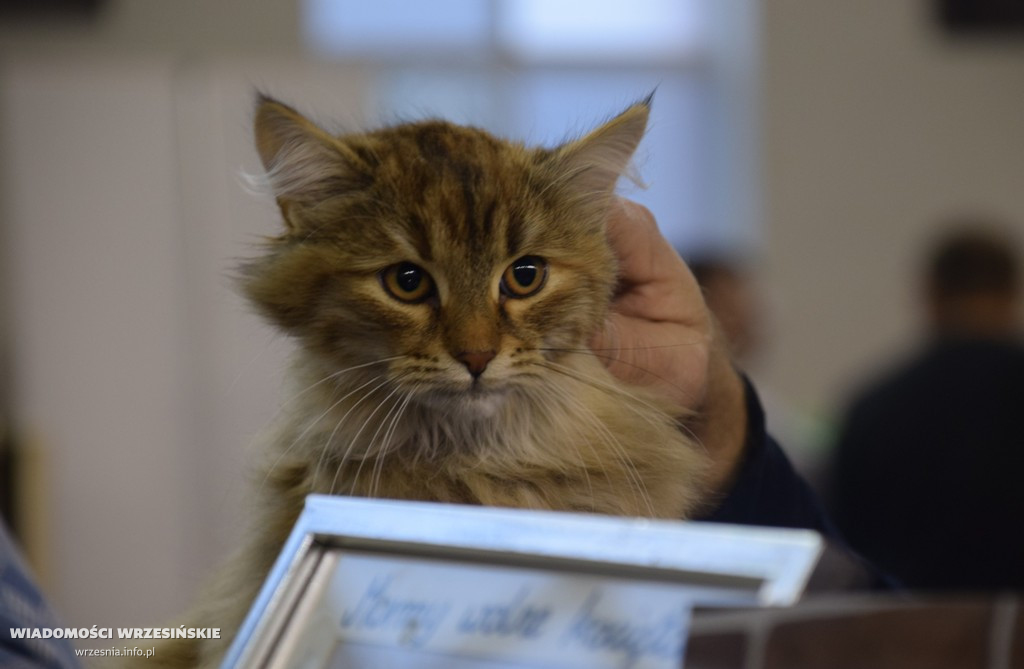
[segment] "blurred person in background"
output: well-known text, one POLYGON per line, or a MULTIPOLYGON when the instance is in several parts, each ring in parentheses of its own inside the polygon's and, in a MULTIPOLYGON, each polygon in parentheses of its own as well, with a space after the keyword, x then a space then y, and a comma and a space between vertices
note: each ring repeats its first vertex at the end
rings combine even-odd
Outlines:
POLYGON ((977 221, 966 221, 937 243, 928 259, 923 277, 929 336, 920 351, 857 394, 841 423, 832 471, 832 510, 838 526, 853 547, 913 589, 989 591, 1024 588, 1024 356, 1019 327, 1020 265, 1010 242, 977 221))
POLYGON ((709 310, 713 313, 734 358, 744 371, 753 377, 766 415, 767 429, 783 447, 798 472, 815 491, 820 493, 823 485, 823 476, 827 463, 827 444, 823 422, 811 413, 800 409, 772 390, 756 373, 758 358, 767 346, 765 307, 756 285, 756 272, 753 261, 740 254, 714 250, 684 251, 680 251, 700 287, 709 310))
POLYGON ((760 303, 753 286, 749 262, 738 257, 716 252, 704 252, 688 256, 681 252, 701 289, 708 307, 715 316, 733 355, 739 360, 745 361, 755 355, 761 343, 761 324, 760 303))

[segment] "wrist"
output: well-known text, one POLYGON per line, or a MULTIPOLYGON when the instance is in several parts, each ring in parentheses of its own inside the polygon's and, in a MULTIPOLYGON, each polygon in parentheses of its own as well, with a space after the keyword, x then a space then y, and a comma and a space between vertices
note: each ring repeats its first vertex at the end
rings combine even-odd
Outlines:
POLYGON ((743 382, 733 363, 720 337, 716 336, 711 348, 708 366, 707 396, 696 418, 695 433, 710 455, 712 462, 708 475, 709 493, 714 494, 724 493, 730 488, 741 465, 747 438, 747 425, 748 421, 743 382))

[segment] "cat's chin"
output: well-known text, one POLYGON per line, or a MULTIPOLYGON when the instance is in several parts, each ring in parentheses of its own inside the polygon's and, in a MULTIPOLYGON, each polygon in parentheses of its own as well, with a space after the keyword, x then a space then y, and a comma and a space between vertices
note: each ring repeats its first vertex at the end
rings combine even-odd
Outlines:
POLYGON ((437 390, 426 392, 419 396, 420 403, 433 410, 442 412, 448 415, 455 415, 462 419, 486 419, 495 416, 507 402, 510 394, 509 389, 485 389, 477 387, 472 387, 465 390, 437 390))

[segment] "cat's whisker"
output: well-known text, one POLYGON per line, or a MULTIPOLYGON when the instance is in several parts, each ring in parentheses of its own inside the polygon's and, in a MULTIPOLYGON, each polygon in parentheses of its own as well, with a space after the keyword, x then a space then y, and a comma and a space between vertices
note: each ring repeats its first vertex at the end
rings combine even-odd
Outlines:
POLYGON ((397 410, 390 422, 390 424, 383 437, 381 446, 378 450, 376 461, 374 466, 370 489, 370 497, 376 497, 379 482, 383 474, 383 465, 385 457, 390 453, 390 445, 399 421, 406 409, 414 394, 414 390, 409 390, 397 405, 397 410))
POLYGON ((551 352, 569 354, 587 355, 600 359, 614 362, 636 370, 676 390, 685 395, 689 392, 675 382, 644 366, 621 359, 617 354, 622 351, 651 350, 670 348, 681 346, 690 346, 694 344, 676 344, 670 345, 645 347, 623 348, 618 347, 597 349, 581 348, 538 348, 533 350, 544 352, 551 352), (605 353, 611 351, 615 353, 605 353))
POLYGON ((390 445, 396 431, 399 421, 415 394, 415 389, 410 389, 406 394, 403 402, 393 420, 388 432, 385 435, 384 452, 390 452, 390 445))
MULTIPOLYGON (((571 349, 560 349, 550 348, 548 349, 534 349, 536 350, 559 351, 591 356, 602 360, 611 360, 633 368, 654 378, 677 391, 684 396, 690 394, 684 388, 664 377, 644 367, 620 359, 611 355, 603 355, 587 348, 571 349)), ((695 445, 705 449, 699 437, 685 421, 677 419, 676 426, 693 441, 695 445)), ((623 394, 634 399, 639 399, 631 395, 626 388, 606 388, 623 394)), ((645 348, 663 348, 677 345, 667 345, 663 347, 638 347, 634 349, 596 349, 597 351, 610 350, 645 350, 645 348)), ((550 360, 546 360, 544 364, 557 364, 550 360)), ((646 407, 651 408, 648 403, 646 407)))
POLYGON ((537 347, 531 350, 543 351, 562 352, 575 352, 579 353, 592 352, 636 351, 641 350, 652 350, 667 349, 700 345, 700 341, 682 342, 671 344, 645 346, 625 347, 620 346, 592 348, 588 346, 582 347, 537 347))
POLYGON ((648 410, 654 415, 664 414, 663 410, 638 397, 625 388, 614 385, 603 380, 549 360, 535 362, 534 364, 565 376, 598 390, 604 391, 611 395, 627 400, 623 405, 651 424, 656 424, 648 413, 639 409, 641 407, 648 410))
MULTIPOLYGON (((329 490, 329 494, 333 494, 338 478, 342 469, 345 465, 349 454, 367 426, 383 405, 401 389, 396 385, 386 397, 380 401, 364 420, 362 425, 350 439, 350 443, 345 455, 340 462, 329 490)), ((357 470, 353 478, 353 482, 357 480, 367 457, 361 457, 357 470)), ((363 455, 368 455, 368 452, 363 455)))
MULTIPOLYGON (((314 484, 318 479, 319 471, 324 462, 331 450, 334 439, 336 435, 349 416, 366 400, 374 393, 389 384, 389 379, 382 375, 377 375, 371 382, 382 378, 385 379, 366 393, 349 408, 336 423, 330 434, 323 444, 321 450, 321 454, 312 478, 314 484)), ((349 393, 338 402, 332 405, 332 409, 349 396, 369 384, 369 382, 349 393)), ((349 445, 341 459, 342 463, 346 460, 352 446, 352 441, 349 445)), ((333 493, 333 482, 331 490, 333 493)))
MULTIPOLYGON (((659 424, 653 416, 664 415, 659 409, 626 390, 567 367, 550 361, 543 361, 536 364, 566 376, 596 389, 605 391, 624 399, 629 400, 622 405, 629 409, 654 428, 658 428, 659 424), (641 407, 655 413, 642 411, 641 407), (632 402, 638 406, 633 406, 632 402)), ((692 437, 692 431, 678 420, 675 423, 675 427, 692 437)), ((701 444, 694 438, 696 445, 701 444)))
MULTIPOLYGON (((367 497, 375 497, 375 491, 378 480, 378 469, 381 465, 383 461, 385 453, 383 448, 373 448, 377 438, 401 404, 403 396, 396 399, 387 413, 379 422, 377 428, 368 443, 366 450, 366 455, 368 456, 372 454, 374 463, 371 469, 370 483, 367 489, 367 497)), ((354 482, 357 480, 363 464, 368 457, 364 457, 361 461, 354 478, 354 482)), ((395 394, 393 393, 382 401, 386 401, 395 394)))
MULTIPOLYGON (((543 385, 535 388, 536 392, 545 396, 551 402, 542 402, 537 404, 540 410, 549 416, 548 421, 553 420, 552 407, 559 406, 560 398, 553 388, 543 385)), ((594 510, 594 502, 595 498, 593 482, 590 476, 590 468, 574 440, 571 444, 575 452, 587 486, 589 497, 592 502, 590 510, 594 510)), ((588 440, 584 440, 597 461, 597 463, 602 470, 608 471, 599 452, 588 440)))
MULTIPOLYGON (((655 412, 656 416, 664 413, 654 406, 638 397, 625 388, 612 385, 572 369, 549 360, 534 363, 534 364, 568 376, 597 389, 603 390, 636 403, 644 408, 655 412)), ((707 448, 689 425, 682 420, 677 419, 674 426, 691 439, 694 446, 700 448, 707 454, 707 448)), ((650 424, 654 425, 652 417, 646 411, 641 411, 627 402, 625 405, 650 424)))
POLYGON ((330 381, 338 379, 351 372, 409 357, 406 355, 394 355, 348 367, 332 372, 293 394, 281 405, 280 409, 286 408, 306 394, 310 392, 319 386, 330 381))
MULTIPOLYGON (((304 440, 311 430, 331 412, 349 397, 382 377, 378 375, 347 393, 338 400, 331 404, 302 430, 300 434, 294 438, 278 457, 268 470, 260 487, 265 485, 270 476, 283 459, 300 443, 304 440)), ((315 471, 311 481, 315 481, 316 477, 316 472, 319 468, 319 462, 315 471)))
MULTIPOLYGON (((408 357, 404 355, 395 355, 344 368, 333 372, 308 385, 300 391, 294 393, 278 407, 277 415, 279 415, 292 404, 296 402, 303 396, 325 383, 339 378, 351 372, 408 357)), ((320 420, 336 407, 337 403, 331 405, 293 441, 282 452, 269 469, 263 481, 263 485, 283 459, 303 438, 309 430, 320 420)), ((364 384, 341 398, 338 402, 342 401, 365 386, 364 384)), ((375 379, 371 379, 370 383, 375 379)))
MULTIPOLYGON (((381 449, 374 450, 374 446, 383 429, 387 435, 386 425, 390 425, 390 421, 406 395, 401 395, 394 403, 388 411, 379 422, 376 429, 367 442, 366 454, 375 453, 381 449)), ((396 387, 390 394, 381 401, 381 405, 397 393, 400 389, 396 387)))
POLYGON ((638 499, 647 510, 649 514, 653 515, 653 507, 650 500, 650 495, 641 475, 626 450, 616 436, 612 434, 592 410, 566 389, 559 388, 560 394, 578 411, 580 416, 596 429, 597 435, 609 448, 612 454, 623 467, 638 499))
MULTIPOLYGON (((388 412, 381 420, 375 432, 368 442, 367 453, 374 452, 376 453, 387 454, 390 441, 396 427, 398 419, 404 411, 414 394, 414 390, 407 390, 394 404, 388 412), (374 444, 377 443, 377 438, 381 433, 382 428, 385 431, 381 437, 379 448, 374 449, 374 444)), ((383 401, 385 401, 391 397, 390 396, 383 401)))

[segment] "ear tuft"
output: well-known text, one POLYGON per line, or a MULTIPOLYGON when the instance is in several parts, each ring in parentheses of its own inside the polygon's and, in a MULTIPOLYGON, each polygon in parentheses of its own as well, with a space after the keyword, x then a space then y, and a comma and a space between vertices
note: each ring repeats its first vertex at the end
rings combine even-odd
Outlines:
POLYGON ((627 171, 630 161, 646 130, 653 93, 648 98, 633 105, 620 114, 582 138, 564 145, 555 150, 553 157, 559 167, 567 176, 567 180, 573 190, 584 195, 610 194, 619 178, 627 171))
POLYGON ((344 190, 352 175, 354 166, 347 159, 343 144, 294 109, 260 92, 257 96, 254 120, 254 134, 255 144, 266 173, 266 181, 284 210, 285 201, 313 203, 344 190))

